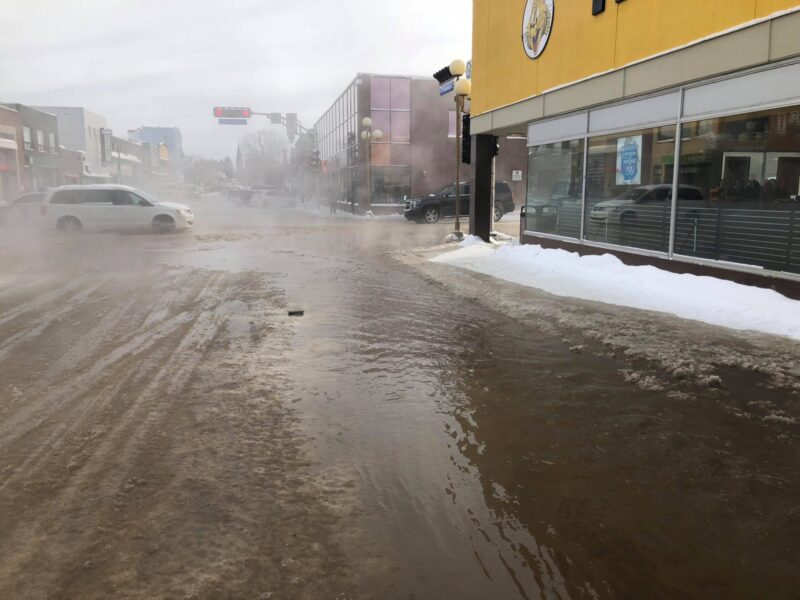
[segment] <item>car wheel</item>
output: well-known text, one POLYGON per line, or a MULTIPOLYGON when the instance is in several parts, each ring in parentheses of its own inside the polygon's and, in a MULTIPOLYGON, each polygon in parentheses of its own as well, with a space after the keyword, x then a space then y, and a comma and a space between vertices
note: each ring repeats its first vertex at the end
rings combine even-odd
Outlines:
POLYGON ((82 224, 78 218, 72 217, 64 217, 58 221, 57 226, 58 230, 70 233, 78 232, 82 230, 82 224))
POLYGON ((154 218, 153 223, 153 227, 157 230, 161 232, 170 232, 175 231, 176 227, 175 222, 173 218, 167 215, 159 215, 154 218))
POLYGON ((502 218, 504 214, 502 207, 496 205, 494 209, 494 220, 495 222, 499 222, 502 218))
POLYGON ((424 210, 424 221, 430 224, 434 224, 438 222, 440 218, 440 211, 438 206, 432 206, 428 207, 424 210))

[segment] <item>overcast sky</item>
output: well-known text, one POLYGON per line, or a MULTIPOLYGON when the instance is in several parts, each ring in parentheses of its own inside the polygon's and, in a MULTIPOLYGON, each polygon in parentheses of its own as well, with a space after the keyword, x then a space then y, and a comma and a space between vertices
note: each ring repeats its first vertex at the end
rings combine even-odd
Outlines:
POLYGON ((457 57, 469 59, 471 44, 471 0, 28 0, 23 2, 3 1, 0 43, 0 100, 28 104, 82 106, 104 115, 116 135, 125 137, 127 130, 143 124, 181 127, 186 153, 217 157, 235 154, 236 140, 244 131, 257 129, 265 123, 259 118, 246 128, 217 125, 211 114, 213 105, 250 106, 255 110, 299 113, 301 121, 309 127, 353 78, 356 72, 429 75, 457 57))

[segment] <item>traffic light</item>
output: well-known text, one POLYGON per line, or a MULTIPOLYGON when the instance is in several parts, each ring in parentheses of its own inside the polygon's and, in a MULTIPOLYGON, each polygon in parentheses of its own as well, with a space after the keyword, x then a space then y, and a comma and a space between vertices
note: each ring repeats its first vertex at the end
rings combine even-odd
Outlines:
POLYGON ((449 66, 447 66, 433 74, 433 76, 441 85, 453 78, 451 71, 449 66))
POLYGON ((213 112, 214 117, 219 118, 242 118, 249 119, 252 115, 252 111, 250 108, 236 107, 214 107, 213 112))
POLYGON ((498 156, 500 148, 498 136, 492 136, 492 156, 494 157, 498 156))
POLYGON ((282 117, 281 113, 270 113, 268 117, 271 124, 280 125, 282 122, 282 117))
POLYGON ((286 130, 287 134, 290 139, 297 136, 298 130, 298 122, 296 113, 286 113, 286 130))
POLYGON ((467 164, 471 164, 471 144, 470 121, 470 115, 465 113, 462 117, 462 146, 461 150, 462 154, 462 163, 467 164))

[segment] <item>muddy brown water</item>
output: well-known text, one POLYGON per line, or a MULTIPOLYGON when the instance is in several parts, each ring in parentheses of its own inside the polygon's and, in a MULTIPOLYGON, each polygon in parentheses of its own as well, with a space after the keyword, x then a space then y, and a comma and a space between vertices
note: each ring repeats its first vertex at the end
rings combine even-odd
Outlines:
POLYGON ((369 221, 219 205, 195 207, 202 223, 191 233, 175 236, 98 234, 17 244, 0 280, 0 553, 0 597, 395 598, 792 598, 798 588, 800 514, 797 429, 742 419, 726 408, 761 398, 788 402, 788 391, 769 389, 751 375, 730 373, 731 389, 688 400, 643 390, 623 380, 624 358, 572 352, 559 333, 459 294, 391 256, 396 249, 439 243, 451 225, 417 226, 398 220, 369 221))

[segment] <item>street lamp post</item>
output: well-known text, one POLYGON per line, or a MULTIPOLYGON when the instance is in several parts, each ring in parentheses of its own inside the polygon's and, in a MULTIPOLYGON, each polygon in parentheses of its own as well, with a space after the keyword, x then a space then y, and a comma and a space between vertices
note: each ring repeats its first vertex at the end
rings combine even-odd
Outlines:
POLYGON ((362 121, 363 130, 361 132, 361 138, 365 141, 366 149, 365 155, 366 161, 366 174, 367 192, 364 210, 364 214, 371 210, 372 202, 371 160, 371 148, 372 140, 381 140, 383 136, 382 131, 378 129, 372 130, 372 119, 366 116, 362 121))
POLYGON ((456 173, 455 192, 456 196, 455 225, 455 229, 453 234, 458 240, 463 237, 460 226, 460 218, 461 200, 460 196, 461 188, 460 183, 462 139, 461 117, 464 107, 465 98, 470 95, 471 89, 471 84, 469 79, 461 79, 466 72, 466 65, 463 60, 456 59, 450 64, 450 72, 457 79, 454 88, 455 93, 456 115, 456 173))

